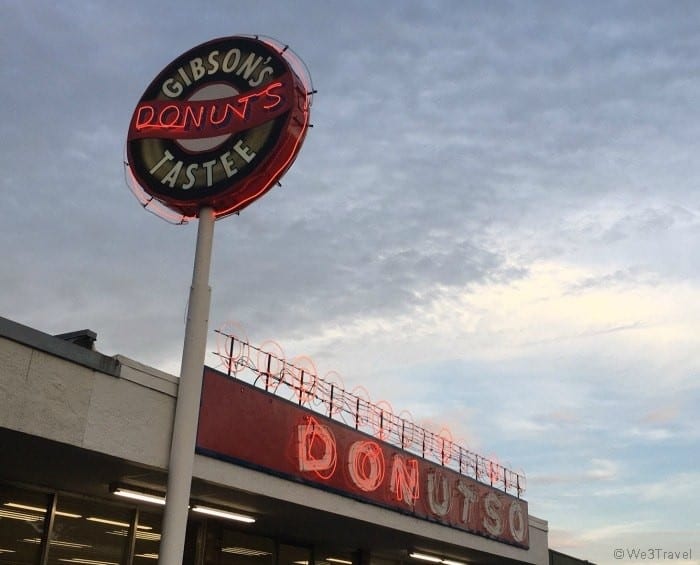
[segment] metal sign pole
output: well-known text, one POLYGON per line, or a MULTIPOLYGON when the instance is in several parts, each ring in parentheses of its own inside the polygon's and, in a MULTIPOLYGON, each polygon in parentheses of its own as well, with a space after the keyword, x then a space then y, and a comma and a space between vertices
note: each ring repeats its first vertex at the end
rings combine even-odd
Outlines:
POLYGON ((167 489, 159 554, 159 565, 178 565, 182 563, 187 523, 198 419, 209 318, 211 291, 209 281, 215 217, 213 207, 200 208, 192 284, 190 293, 181 367, 170 452, 167 489))

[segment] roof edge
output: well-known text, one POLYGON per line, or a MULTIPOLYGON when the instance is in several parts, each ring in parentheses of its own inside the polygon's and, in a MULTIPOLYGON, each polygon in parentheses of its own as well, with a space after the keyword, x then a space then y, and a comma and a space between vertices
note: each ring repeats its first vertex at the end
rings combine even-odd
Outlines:
POLYGON ((93 350, 88 349, 74 343, 21 324, 0 316, 0 337, 31 347, 55 356, 112 376, 119 377, 121 365, 115 357, 110 357, 93 350))

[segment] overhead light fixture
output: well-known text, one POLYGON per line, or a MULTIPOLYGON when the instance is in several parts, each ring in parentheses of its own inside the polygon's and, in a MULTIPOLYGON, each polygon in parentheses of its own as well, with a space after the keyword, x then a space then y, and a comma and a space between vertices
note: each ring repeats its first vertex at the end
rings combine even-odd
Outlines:
POLYGON ((193 505, 192 510, 196 512, 217 517, 241 522, 248 523, 254 523, 255 519, 249 516, 218 509, 208 507, 200 505, 193 505))
POLYGON ((343 565, 352 565, 352 561, 333 557, 326 557, 326 561, 343 565))
MULTIPOLYGON (((57 540, 51 540, 49 545, 54 545, 60 547, 64 547, 77 549, 81 549, 94 547, 90 545, 72 542, 57 540)), ((38 538, 25 538, 20 541, 34 544, 40 544, 42 539, 38 538)))
POLYGON ((85 519, 88 521, 104 524, 118 526, 126 528, 130 528, 130 524, 126 522, 116 521, 108 519, 97 517, 90 516, 85 519))
POLYGON ((228 553, 237 555, 241 555, 251 557, 265 557, 271 555, 270 552, 248 548, 235 546, 229 547, 223 547, 221 550, 222 553, 228 553))
MULTIPOLYGON (((34 511, 39 512, 45 514, 47 508, 34 506, 11 502, 8 502, 3 505, 6 506, 19 509, 34 511)), ((60 511, 56 511, 54 515, 73 518, 81 518, 82 516, 78 514, 71 513, 60 511)))
POLYGON ((5 518, 24 521, 30 522, 34 522, 41 521, 45 518, 42 516, 24 513, 25 512, 18 512, 0 509, 0 518, 5 518))
POLYGON ((130 499, 153 504, 164 505, 166 500, 164 496, 157 495, 125 488, 123 487, 115 487, 112 491, 114 495, 130 499))
MULTIPOLYGON (((120 486, 114 486, 110 489, 114 495, 138 501, 161 505, 165 505, 166 501, 166 497, 151 493, 131 489, 120 486)), ((192 508, 193 511, 200 513, 231 520, 247 523, 252 523, 256 520, 249 516, 215 508, 195 504, 192 508)))
POLYGON ((416 559, 422 560, 435 563, 439 563, 443 560, 441 558, 425 554, 414 552, 409 554, 410 557, 416 559))
MULTIPOLYGON (((131 524, 125 522, 117 521, 112 520, 99 517, 90 516, 85 519, 89 521, 103 524, 117 526, 125 528, 130 528, 131 524)), ((138 529, 148 530, 152 530, 152 527, 138 524, 136 527, 138 529)))
POLYGON ((444 565, 466 565, 466 563, 464 562, 446 559, 432 555, 415 552, 413 552, 408 555, 412 558, 430 562, 435 563, 440 563, 444 565))
MULTIPOLYGON (((150 541, 160 541, 161 537, 161 534, 155 532, 147 531, 141 531, 140 528, 144 528, 153 529, 146 526, 138 525, 137 524, 136 539, 140 539, 150 541)), ((119 530, 109 530, 105 532, 110 535, 115 535, 125 537, 129 534, 127 529, 121 529, 119 530)))
POLYGON ((82 515, 78 514, 61 511, 56 511, 55 514, 57 516, 72 518, 82 518, 82 515))
POLYGON ((119 565, 118 563, 92 560, 74 557, 72 558, 59 558, 58 561, 69 563, 77 563, 83 565, 119 565))
POLYGON ((19 509, 26 510, 34 511, 42 513, 46 513, 46 507, 40 507, 28 505, 12 502, 7 502, 3 505, 10 507, 19 509))

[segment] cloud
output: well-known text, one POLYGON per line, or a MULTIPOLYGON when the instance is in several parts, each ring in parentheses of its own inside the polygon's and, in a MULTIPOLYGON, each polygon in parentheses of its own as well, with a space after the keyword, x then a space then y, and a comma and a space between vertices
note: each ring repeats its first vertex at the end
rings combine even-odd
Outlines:
POLYGON ((680 416, 680 407, 678 403, 675 402, 671 404, 663 405, 658 406, 651 410, 643 416, 642 421, 649 424, 666 424, 674 422, 680 416))
POLYGON ((380 317, 363 332, 358 324, 347 326, 347 338, 351 344, 354 337, 364 340, 370 327, 382 328, 383 333, 376 334, 377 339, 399 333, 406 336, 402 342, 409 358, 417 360, 422 350, 411 350, 412 337, 401 330, 410 328, 413 335, 449 335, 444 344, 445 349, 432 349, 429 355, 474 356, 485 359, 504 361, 515 356, 525 356, 552 349, 556 345, 571 352, 575 348, 591 348, 606 352, 614 348, 621 363, 639 363, 633 357, 663 354, 660 346, 662 342, 667 355, 676 355, 668 347, 677 348, 690 354, 684 343, 691 344, 695 340, 690 329, 697 315, 694 308, 685 305, 696 303, 696 289, 683 283, 670 292, 668 284, 661 289, 655 284, 638 286, 631 292, 626 288, 597 288, 575 296, 569 294, 568 289, 579 280, 590 280, 590 272, 555 263, 532 264, 529 274, 502 284, 487 283, 459 288, 442 288, 434 292, 423 293, 422 297, 427 303, 417 302, 411 312, 399 317, 380 317))
POLYGON ((649 528, 649 524, 645 522, 630 522, 632 523, 616 524, 610 525, 582 532, 580 536, 583 541, 599 541, 604 540, 617 539, 626 534, 636 534, 649 528))
MULTIPOLYGON (((559 533, 583 549, 579 556, 609 563, 615 535, 627 541, 626 527, 653 527, 654 518, 677 530, 696 519, 687 509, 698 487, 692 471, 700 430, 697 414, 700 306, 698 239, 700 222, 696 60, 700 41, 686 4, 530 5, 439 3, 274 3, 268 10, 236 11, 237 30, 231 30, 231 6, 216 1, 204 8, 185 3, 169 4, 166 20, 160 3, 43 6, 31 1, 11 1, 0 22, 4 97, 1 105, 3 220, 0 231, 5 251, 0 277, 2 315, 53 333, 88 327, 97 331, 100 351, 120 353, 177 374, 179 369, 196 225, 172 227, 143 212, 123 183, 123 139, 134 104, 157 71, 187 48, 217 36, 258 31, 288 42, 309 66, 317 93, 312 110, 314 127, 282 184, 238 216, 216 223, 213 259, 211 327, 238 320, 256 344, 273 337, 289 356, 310 355, 321 374, 337 369, 350 389, 363 384, 375 400, 384 399, 422 422, 449 427, 455 437, 526 470, 531 508, 550 520, 553 541, 559 533)), ((213 333, 207 350, 217 350, 213 333)))
POLYGON ((616 479, 619 474, 619 464, 613 461, 602 459, 593 459, 591 462, 591 468, 587 471, 586 476, 595 480, 609 480, 616 479))
POLYGON ((597 483, 601 481, 612 481, 620 478, 620 466, 618 462, 606 459, 594 458, 589 461, 587 470, 575 470, 563 471, 554 475, 538 475, 530 476, 529 479, 532 484, 559 483, 562 484, 576 484, 580 486, 591 483, 597 483))
POLYGON ((606 273, 599 276, 592 276, 576 282, 571 285, 569 293, 579 294, 589 291, 599 289, 619 288, 624 290, 626 288, 633 288, 641 283, 645 285, 654 285, 658 284, 658 275, 645 270, 640 267, 633 267, 633 268, 622 270, 618 270, 612 273, 606 273))
POLYGON ((665 441, 673 437, 673 433, 670 430, 662 428, 654 428, 648 429, 634 427, 625 432, 631 437, 653 442, 665 441))
MULTIPOLYGON (((700 488, 700 473, 693 469, 691 470, 674 473, 656 482, 644 485, 639 490, 643 498, 648 501, 665 503, 667 504, 673 500, 678 501, 693 500, 698 488, 700 488)), ((688 509, 691 513, 694 510, 688 509)))

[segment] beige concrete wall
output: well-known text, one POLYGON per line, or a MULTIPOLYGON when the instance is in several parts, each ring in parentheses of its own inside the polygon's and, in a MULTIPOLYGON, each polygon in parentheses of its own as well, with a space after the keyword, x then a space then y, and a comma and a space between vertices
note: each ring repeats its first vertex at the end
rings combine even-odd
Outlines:
POLYGON ((167 465, 177 382, 176 378, 143 366, 126 358, 119 358, 121 365, 120 378, 105 374, 4 338, 0 338, 0 426, 36 436, 111 455, 139 463, 165 469, 167 465))
POLYGON ((93 371, 20 344, 3 339, 0 348, 0 425, 26 433, 78 446, 82 445, 88 411, 94 383, 93 371))
POLYGON ((121 365, 121 377, 117 378, 96 374, 87 414, 85 435, 82 447, 107 453, 128 460, 163 469, 167 469, 177 386, 177 378, 147 368, 124 357, 119 357, 121 365))

